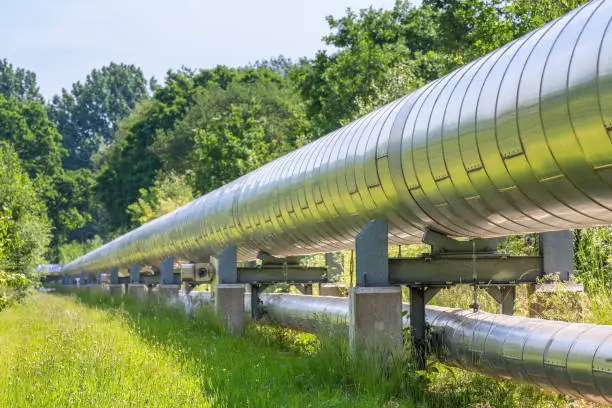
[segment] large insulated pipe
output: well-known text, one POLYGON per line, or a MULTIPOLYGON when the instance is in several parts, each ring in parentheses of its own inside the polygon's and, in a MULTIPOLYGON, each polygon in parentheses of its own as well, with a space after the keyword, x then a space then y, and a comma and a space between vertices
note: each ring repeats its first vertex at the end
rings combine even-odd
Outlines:
MULTIPOLYGON (((486 313, 432 306, 426 308, 427 322, 431 325, 434 348, 441 359, 447 363, 464 369, 502 378, 515 380, 569 395, 600 403, 612 404, 612 326, 572 323, 486 313)), ((261 297, 267 318, 281 325, 310 330, 325 322, 348 326, 348 298, 277 294, 269 294, 261 297)), ((409 316, 404 318, 404 326, 409 326, 409 316)), ((404 309, 409 311, 409 305, 404 303, 404 309)))
POLYGON ((425 227, 454 236, 488 237, 566 229, 579 226, 612 224, 612 107, 612 1, 591 1, 566 15, 337 130, 167 214, 132 231, 64 266, 65 273, 77 274, 82 270, 94 271, 141 262, 156 264, 169 254, 181 259, 204 262, 230 244, 238 245, 239 260, 254 259, 260 250, 277 256, 298 255, 351 249, 355 236, 371 218, 388 218, 391 243, 418 242, 425 227))

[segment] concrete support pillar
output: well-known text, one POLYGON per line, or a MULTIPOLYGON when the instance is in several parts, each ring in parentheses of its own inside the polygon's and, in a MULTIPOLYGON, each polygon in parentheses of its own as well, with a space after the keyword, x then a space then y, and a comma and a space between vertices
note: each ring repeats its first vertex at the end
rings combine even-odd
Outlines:
POLYGON ((166 257, 162 262, 160 266, 161 275, 160 280, 161 285, 169 285, 174 284, 174 257, 166 257))
POLYGON ((402 296, 400 287, 389 286, 388 249, 388 221, 379 219, 370 221, 356 237, 355 245, 356 263, 356 279, 358 286, 349 290, 349 315, 350 319, 349 336, 349 344, 352 354, 366 349, 372 351, 399 354, 403 353, 402 318, 402 296))
POLYGON ((240 284, 217 284, 215 287, 215 308, 217 313, 221 316, 230 332, 236 335, 242 335, 244 332, 244 317, 245 313, 244 300, 244 285, 240 284))
POLYGON ((81 271, 77 282, 77 286, 84 285, 86 283, 85 276, 85 272, 83 271, 81 271))
POLYGON ((101 276, 103 272, 98 272, 96 276, 96 282, 94 283, 101 284, 102 282, 102 276, 101 276))
POLYGON ((108 287, 109 292, 111 296, 116 297, 122 297, 127 291, 127 285, 123 284, 109 284, 108 287))
POLYGON ((140 283, 140 264, 138 263, 134 263, 136 264, 131 265, 129 269, 129 283, 132 284, 136 284, 140 283))
POLYGON ((112 267, 110 271, 109 282, 109 284, 114 285, 118 284, 119 282, 119 268, 117 267, 112 267))
POLYGON ((127 294, 137 299, 141 299, 147 297, 150 293, 150 287, 146 285, 142 284, 128 284, 127 289, 127 294))
MULTIPOLYGON (((233 334, 240 335, 244 333, 245 316, 244 297, 244 285, 238 283, 237 258, 237 248, 234 244, 223 249, 219 255, 216 267, 218 274, 218 283, 215 287, 215 308, 218 314, 223 318, 226 323, 228 328, 233 334)), ((251 295, 257 296, 257 289, 256 293, 251 295)))
POLYGON ((401 287, 389 286, 387 287, 358 287, 350 288, 349 295, 349 313, 350 317, 349 338, 349 344, 351 352, 375 351, 390 352, 396 354, 402 353, 403 349, 402 322, 402 296, 401 287))

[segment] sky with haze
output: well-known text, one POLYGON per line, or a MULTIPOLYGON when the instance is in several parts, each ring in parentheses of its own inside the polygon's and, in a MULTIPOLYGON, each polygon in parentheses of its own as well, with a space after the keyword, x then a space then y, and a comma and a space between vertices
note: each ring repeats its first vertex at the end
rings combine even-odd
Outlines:
POLYGON ((78 80, 83 80, 92 69, 101 67, 112 61, 134 64, 142 68, 146 77, 155 76, 161 83, 168 69, 177 69, 184 65, 190 68, 211 68, 218 64, 233 66, 243 65, 282 54, 293 59, 305 56, 312 57, 317 50, 324 48, 321 37, 329 32, 325 16, 332 14, 337 17, 344 15, 347 7, 357 10, 371 6, 375 8, 391 8, 395 0, 259 0, 255 1, 207 0, 0 0, 0 58, 6 58, 13 64, 36 72, 42 93, 47 99, 78 80))

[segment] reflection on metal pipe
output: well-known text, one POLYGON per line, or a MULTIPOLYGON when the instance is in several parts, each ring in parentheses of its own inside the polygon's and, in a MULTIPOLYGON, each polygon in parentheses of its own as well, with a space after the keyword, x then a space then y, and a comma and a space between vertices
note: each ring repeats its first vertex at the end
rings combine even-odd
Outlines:
MULTIPOLYGON (((451 365, 497 377, 515 380, 591 401, 603 403, 612 403, 612 326, 571 323, 493 314, 432 306, 428 306, 426 311, 427 319, 432 329, 434 346, 442 360, 451 365)), ((323 321, 348 326, 348 298, 342 298, 279 294, 264 294, 262 298, 267 318, 281 325, 307 330, 311 330, 323 321)), ((192 293, 191 298, 210 302, 210 295, 192 293)), ((405 317, 404 325, 409 327, 409 318, 405 317)), ((251 306, 248 297, 244 304, 251 306)), ((403 309, 410 310, 406 303, 403 309)))
POLYGON ((81 270, 95 271, 142 262, 156 264, 169 255, 188 261, 205 261, 231 243, 239 247, 239 260, 253 259, 260 250, 276 256, 329 252, 351 248, 357 232, 372 218, 388 218, 391 243, 418 242, 425 227, 454 236, 485 237, 567 229, 578 226, 612 224, 612 27, 608 24, 612 15, 612 1, 593 1, 402 98, 395 101, 172 212, 146 224, 67 264, 63 272, 76 276, 81 270))

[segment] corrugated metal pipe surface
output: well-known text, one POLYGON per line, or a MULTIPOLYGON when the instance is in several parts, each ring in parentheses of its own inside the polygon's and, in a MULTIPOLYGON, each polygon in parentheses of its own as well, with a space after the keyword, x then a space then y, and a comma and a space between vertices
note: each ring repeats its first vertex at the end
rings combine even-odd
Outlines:
POLYGON ((239 247, 239 260, 254 259, 259 250, 278 256, 326 252, 351 248, 356 233, 372 218, 388 218, 391 243, 418 242, 425 227, 454 236, 484 237, 566 229, 578 226, 612 224, 612 88, 612 1, 592 1, 560 18, 411 93, 172 212, 126 234, 65 266, 66 273, 75 274, 83 270, 101 270, 116 266, 126 267, 138 261, 155 264, 168 255, 191 261, 205 261, 231 243, 239 247))
MULTIPOLYGON (((612 326, 570 323, 431 306, 426 309, 427 322, 431 325, 435 349, 442 360, 451 365, 497 377, 515 380, 591 401, 612 404, 612 326)), ((324 321, 348 326, 348 298, 323 297, 280 294, 268 294, 261 297, 268 319, 285 326, 311 330, 324 321)), ((210 302, 209 294, 200 295, 193 293, 193 300, 203 297, 204 302, 210 302)), ((409 327, 409 318, 405 318, 404 325, 409 327)), ((409 311, 409 305, 404 303, 404 309, 409 311)), ((244 305, 251 305, 248 297, 244 305)))

